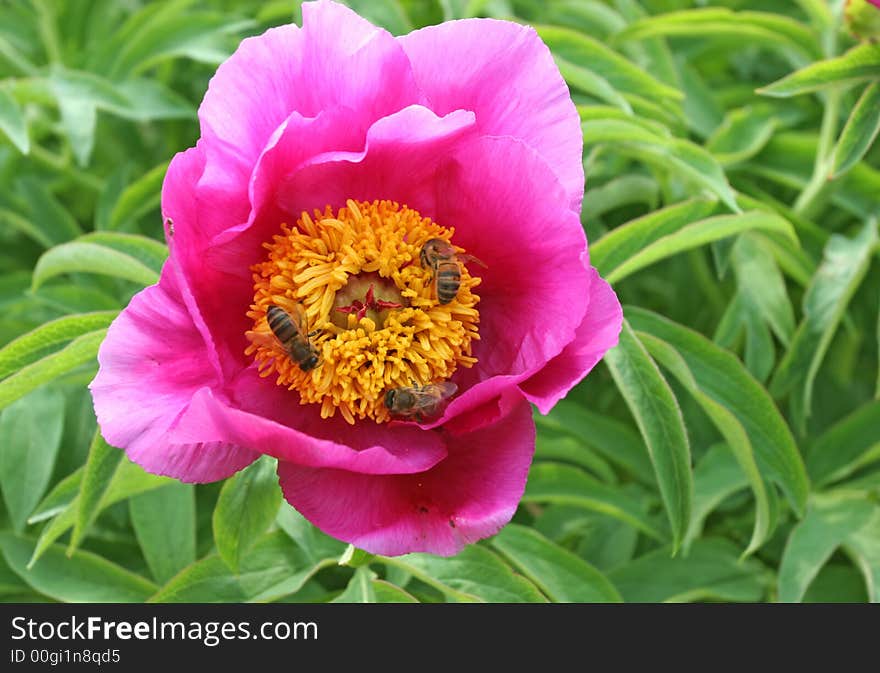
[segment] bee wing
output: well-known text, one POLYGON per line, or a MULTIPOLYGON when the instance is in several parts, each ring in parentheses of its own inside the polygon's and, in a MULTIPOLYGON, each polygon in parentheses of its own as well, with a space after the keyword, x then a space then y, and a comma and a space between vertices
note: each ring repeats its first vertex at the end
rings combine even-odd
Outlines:
POLYGON ((292 323, 296 329, 300 336, 306 337, 306 329, 305 331, 306 319, 305 312, 301 304, 298 303, 294 305, 293 310, 289 314, 292 323))
POLYGON ((442 383, 433 384, 439 400, 445 400, 449 398, 457 392, 458 387, 455 383, 449 382, 440 382, 442 383))
POLYGON ((458 260, 463 263, 473 262, 484 268, 489 268, 486 264, 479 259, 467 253, 463 253, 456 256, 458 260))

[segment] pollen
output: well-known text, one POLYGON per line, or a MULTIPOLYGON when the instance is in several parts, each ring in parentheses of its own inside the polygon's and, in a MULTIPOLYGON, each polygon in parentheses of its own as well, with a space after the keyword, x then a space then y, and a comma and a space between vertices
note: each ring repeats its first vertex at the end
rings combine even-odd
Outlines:
POLYGON ((268 257, 253 266, 254 300, 247 315, 253 322, 246 354, 253 356, 261 376, 274 379, 303 404, 319 404, 322 418, 340 414, 349 423, 367 419, 380 423, 391 420, 383 399, 389 389, 446 382, 459 367, 473 367, 472 343, 479 338, 478 296, 473 292, 482 279, 472 275, 462 262, 460 286, 452 302, 438 303, 433 269, 420 264, 420 252, 425 242, 439 237, 453 245, 454 228, 441 226, 412 209, 392 201, 348 202, 336 212, 329 206, 311 215, 304 211, 294 225, 282 224, 280 233, 264 244, 268 257), (286 332, 295 335, 283 343, 267 322, 267 310, 273 305, 284 310, 294 327, 286 332), (311 352, 318 356, 317 364, 307 358, 311 352))

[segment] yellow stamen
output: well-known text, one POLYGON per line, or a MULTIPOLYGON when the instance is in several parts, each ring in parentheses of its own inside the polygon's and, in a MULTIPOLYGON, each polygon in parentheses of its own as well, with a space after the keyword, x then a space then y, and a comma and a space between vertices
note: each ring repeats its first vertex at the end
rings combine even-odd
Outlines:
POLYGON ((442 227, 409 208, 391 201, 357 202, 350 200, 335 214, 330 206, 314 213, 314 219, 304 212, 294 227, 281 224, 282 233, 263 245, 269 251, 267 260, 252 266, 255 296, 248 315, 254 322, 246 353, 253 356, 263 377, 276 376, 276 383, 299 393, 300 402, 321 404, 321 417, 331 417, 338 411, 349 424, 366 417, 380 423, 390 419, 383 400, 387 389, 448 381, 458 366, 470 367, 477 361, 471 354, 471 342, 478 337, 478 297, 472 290, 481 282, 461 264, 461 285, 455 300, 441 306, 436 300, 432 270, 420 267, 419 254, 423 244, 434 237, 450 241, 455 230, 442 227), (320 365, 305 373, 273 335, 266 321, 267 308, 273 304, 296 316, 298 304, 303 312, 302 333, 317 332, 310 340, 321 355, 320 365), (363 317, 336 310, 362 300, 371 285, 376 299, 399 304, 400 308, 369 309, 363 317))

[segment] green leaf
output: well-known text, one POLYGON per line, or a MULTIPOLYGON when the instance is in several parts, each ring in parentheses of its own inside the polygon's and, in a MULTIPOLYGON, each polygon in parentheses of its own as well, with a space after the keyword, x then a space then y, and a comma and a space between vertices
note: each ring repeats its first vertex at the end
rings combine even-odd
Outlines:
POLYGON ((557 26, 535 25, 535 29, 556 57, 575 64, 589 64, 591 70, 608 81, 619 91, 657 99, 672 101, 679 101, 684 97, 679 90, 663 83, 601 42, 571 29, 557 26))
POLYGON ((777 398, 794 391, 792 402, 796 424, 803 429, 810 412, 814 381, 832 338, 849 302, 867 272, 872 254, 877 245, 878 237, 876 220, 869 220, 854 238, 849 239, 837 234, 832 235, 824 251, 823 260, 804 297, 803 303, 804 317, 771 383, 770 390, 777 398))
POLYGON ((680 230, 687 225, 704 217, 716 208, 716 202, 699 199, 692 199, 653 212, 617 227, 597 241, 590 244, 590 262, 606 279, 636 254, 680 230))
POLYGON ((831 87, 852 85, 860 82, 867 81, 880 76, 880 46, 866 42, 853 47, 843 55, 813 63, 771 84, 757 90, 759 94, 776 97, 788 97, 816 91, 831 87))
MULTIPOLYGON (((113 504, 172 482, 169 478, 149 474, 135 464, 124 458, 119 464, 98 508, 98 514, 113 504)), ((29 563, 34 564, 53 542, 75 525, 79 507, 77 494, 64 509, 57 514, 48 525, 43 528, 29 563)))
POLYGON ((566 462, 593 472, 602 481, 608 483, 615 483, 617 478, 612 468, 598 453, 581 441, 567 435, 557 436, 543 436, 539 435, 536 440, 536 447, 534 459, 540 461, 549 461, 566 462))
POLYGON ((662 548, 651 552, 611 572, 609 578, 619 590, 626 602, 652 603, 663 602, 716 601, 733 602, 755 602, 764 598, 766 583, 763 569, 753 558, 742 563, 738 558, 738 549, 728 541, 721 539, 702 539, 694 542, 688 554, 671 557, 669 548, 662 548))
MULTIPOLYGON (((789 222, 780 216, 764 211, 752 211, 733 215, 719 215, 687 224, 670 233, 663 235, 642 248, 604 276, 609 282, 614 283, 641 269, 673 255, 716 241, 751 230, 764 230, 782 233, 796 240, 793 228, 789 222)), ((620 227, 604 238, 612 235, 628 226, 646 226, 637 224, 638 220, 633 223, 620 227)), ((618 234, 625 237, 639 237, 638 231, 631 234, 618 234)), ((654 232, 641 234, 650 239, 654 232)), ((652 223, 645 228, 650 229, 657 225, 652 223)))
POLYGON ((702 390, 681 354, 673 347, 662 340, 646 333, 638 333, 638 337, 653 357, 672 373, 698 403, 730 446, 752 487, 756 503, 755 525, 753 535, 744 555, 749 555, 765 542, 770 532, 770 511, 767 490, 755 460, 754 450, 745 429, 734 414, 728 409, 702 390))
POLYGON ((745 107, 728 112, 722 123, 707 140, 706 148, 724 166, 741 162, 758 154, 771 139, 776 129, 777 120, 768 110, 745 107))
POLYGON ((693 494, 693 488, 688 437, 675 395, 653 361, 625 320, 618 345, 606 354, 605 361, 637 424, 648 449, 673 535, 673 552, 678 549, 689 524, 693 494))
POLYGON ((805 468, 790 431, 766 390, 751 376, 733 355, 719 348, 700 334, 651 312, 633 307, 625 309, 625 316, 635 330, 646 333, 671 345, 684 361, 701 391, 718 405, 730 411, 746 431, 762 474, 766 473, 783 489, 796 512, 803 512, 809 487, 805 468))
POLYGON ((510 523, 492 540, 492 544, 545 593, 553 602, 574 602, 591 603, 618 602, 622 600, 616 589, 599 571, 579 557, 548 540, 533 529, 510 523))
POLYGON ((604 414, 597 413, 570 399, 563 399, 558 402, 546 417, 536 413, 535 421, 538 428, 569 435, 600 453, 606 459, 629 471, 642 482, 648 484, 655 484, 653 469, 645 447, 639 435, 631 427, 604 414))
POLYGON ((355 572, 344 591, 331 602, 336 603, 373 603, 377 602, 373 582, 377 577, 376 573, 370 570, 368 566, 361 566, 356 569, 355 572))
POLYGON ((134 234, 111 232, 93 232, 80 237, 78 241, 97 244, 127 255, 137 260, 157 273, 161 271, 163 265, 168 256, 168 249, 165 244, 145 236, 134 234))
POLYGON ((276 465, 274 460, 264 457, 225 481, 212 517, 214 537, 220 556, 233 570, 237 570, 243 554, 268 527, 278 513, 282 498, 275 471, 276 465))
POLYGON ((617 152, 626 152, 638 159, 654 165, 665 172, 670 170, 699 185, 716 196, 735 213, 740 210, 722 167, 709 152, 688 140, 655 134, 641 124, 618 119, 605 119, 582 123, 585 147, 604 144, 613 146, 617 152))
POLYGON ((346 544, 325 534, 314 526, 285 501, 283 501, 276 517, 276 523, 302 550, 313 563, 325 558, 338 558, 346 548, 346 544))
POLYGON ((36 507, 28 519, 28 524, 33 524, 53 517, 68 507, 78 494, 86 466, 82 466, 57 483, 36 507))
POLYGON ((17 531, 23 531, 27 519, 39 502, 49 483, 61 441, 64 413, 64 398, 57 390, 45 389, 34 393, 3 410, 0 416, 0 487, 13 528, 17 531))
POLYGON ((53 247, 42 255, 38 261, 33 273, 32 288, 35 290, 47 280, 58 275, 75 272, 97 273, 124 279, 146 286, 158 283, 159 273, 131 256, 104 245, 81 241, 74 241, 53 247))
POLYGON ((165 583, 185 567, 196 561, 196 515, 195 492, 193 484, 171 483, 133 497, 129 501, 129 511, 136 536, 152 575, 158 583, 165 583))
POLYGON ((831 177, 836 178, 847 172, 862 159, 871 147, 880 130, 880 83, 875 82, 867 87, 853 109, 834 150, 831 177))
POLYGON ((627 113, 632 114, 632 108, 626 98, 612 86, 610 82, 588 68, 571 62, 559 56, 554 56, 555 63, 563 77, 570 86, 599 100, 606 102, 627 113))
POLYGON ((91 444, 79 493, 76 522, 68 550, 69 556, 79 545, 86 533, 88 528, 97 517, 100 505, 110 484, 123 455, 122 451, 107 444, 101 435, 97 429, 91 444))
POLYGON ((95 360, 100 345, 107 332, 102 329, 86 333, 76 338, 64 348, 24 367, 14 374, 0 382, 0 410, 11 403, 44 384, 49 382, 81 365, 95 360))
POLYGON ((22 111, 17 102, 4 87, 0 86, 0 129, 20 152, 25 155, 29 153, 30 147, 26 120, 22 111))
POLYGON ((806 27, 794 20, 774 13, 745 11, 735 12, 725 8, 710 7, 671 12, 645 18, 632 23, 625 29, 613 37, 616 43, 656 37, 694 37, 717 40, 725 38, 742 44, 744 40, 752 44, 795 52, 798 56, 811 58, 818 55, 818 50, 812 34, 806 27))
POLYGON ((532 466, 522 502, 532 502, 574 505, 606 514, 620 520, 658 540, 667 540, 667 535, 654 519, 647 515, 641 502, 619 488, 609 487, 594 479, 584 472, 574 467, 558 464, 540 463, 532 466))
POLYGON ((29 365, 57 349, 57 347, 89 332, 108 327, 118 313, 117 311, 101 311, 62 317, 46 323, 14 340, 0 350, 0 378, 3 378, 29 365))
POLYGON ((859 531, 870 521, 876 506, 858 496, 841 495, 821 497, 817 496, 804 518, 792 531, 785 548, 779 569, 778 588, 779 602, 797 602, 801 601, 809 585, 832 554, 849 536, 859 531))
POLYGON ((161 188, 169 162, 162 162, 150 170, 127 187, 122 192, 112 210, 106 228, 113 230, 122 229, 127 222, 135 221, 151 210, 159 206, 161 198, 161 188))
POLYGON ((79 551, 69 558, 65 555, 64 547, 53 544, 43 555, 40 562, 32 567, 28 567, 28 560, 32 555, 35 544, 32 539, 8 533, 0 533, 0 548, 6 560, 16 573, 36 591, 60 601, 67 602, 118 603, 142 602, 155 591, 155 586, 146 579, 90 552, 79 551))
POLYGON ((31 177, 25 177, 17 181, 18 186, 27 205, 31 221, 40 234, 38 241, 47 248, 57 244, 64 243, 82 234, 82 229, 74 217, 58 200, 43 182, 31 177))
POLYGON ((377 603, 419 603, 418 599, 399 587, 387 581, 375 579, 371 582, 373 594, 377 603))
POLYGON ((153 603, 168 602, 192 603, 197 602, 268 602, 296 592, 316 573, 323 568, 336 565, 336 558, 326 558, 316 563, 310 562, 302 550, 280 531, 265 535, 257 541, 248 553, 242 558, 239 573, 233 573, 219 555, 213 554, 188 566, 174 577, 148 600, 153 603))
POLYGON ((873 518, 861 528, 848 536, 844 543, 844 550, 853 558, 863 575, 869 600, 874 603, 880 602, 880 510, 875 506, 873 518))
POLYGON ((543 602, 548 601, 531 582, 516 574, 494 553, 484 547, 469 545, 454 557, 444 558, 428 554, 417 553, 380 559, 387 565, 401 568, 443 593, 451 602, 502 602, 506 603, 543 602))
POLYGON ((747 311, 760 315, 784 345, 788 345, 795 329, 794 312, 788 297, 784 279, 777 266, 772 255, 761 242, 750 235, 746 234, 739 237, 733 247, 732 260, 741 296, 747 311))
POLYGON ((811 447, 807 455, 807 468, 812 481, 819 487, 845 478, 868 463, 880 460, 880 400, 868 403, 856 410, 837 423, 820 436, 811 447))
POLYGON ((697 463, 694 472, 694 480, 695 488, 693 514, 690 527, 686 536, 684 547, 687 551, 695 539, 700 538, 706 518, 726 499, 733 494, 748 487, 748 481, 736 458, 728 446, 724 444, 716 444, 709 449, 697 463))

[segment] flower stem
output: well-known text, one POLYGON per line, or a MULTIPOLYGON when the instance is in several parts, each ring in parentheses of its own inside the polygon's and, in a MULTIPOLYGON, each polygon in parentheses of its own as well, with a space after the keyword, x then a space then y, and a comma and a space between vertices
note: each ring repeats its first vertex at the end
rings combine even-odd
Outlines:
POLYGON ((794 213, 810 219, 816 210, 824 200, 826 189, 830 183, 829 174, 837 130, 841 99, 841 91, 835 88, 827 95, 813 173, 812 177, 797 199, 793 207, 794 213))

